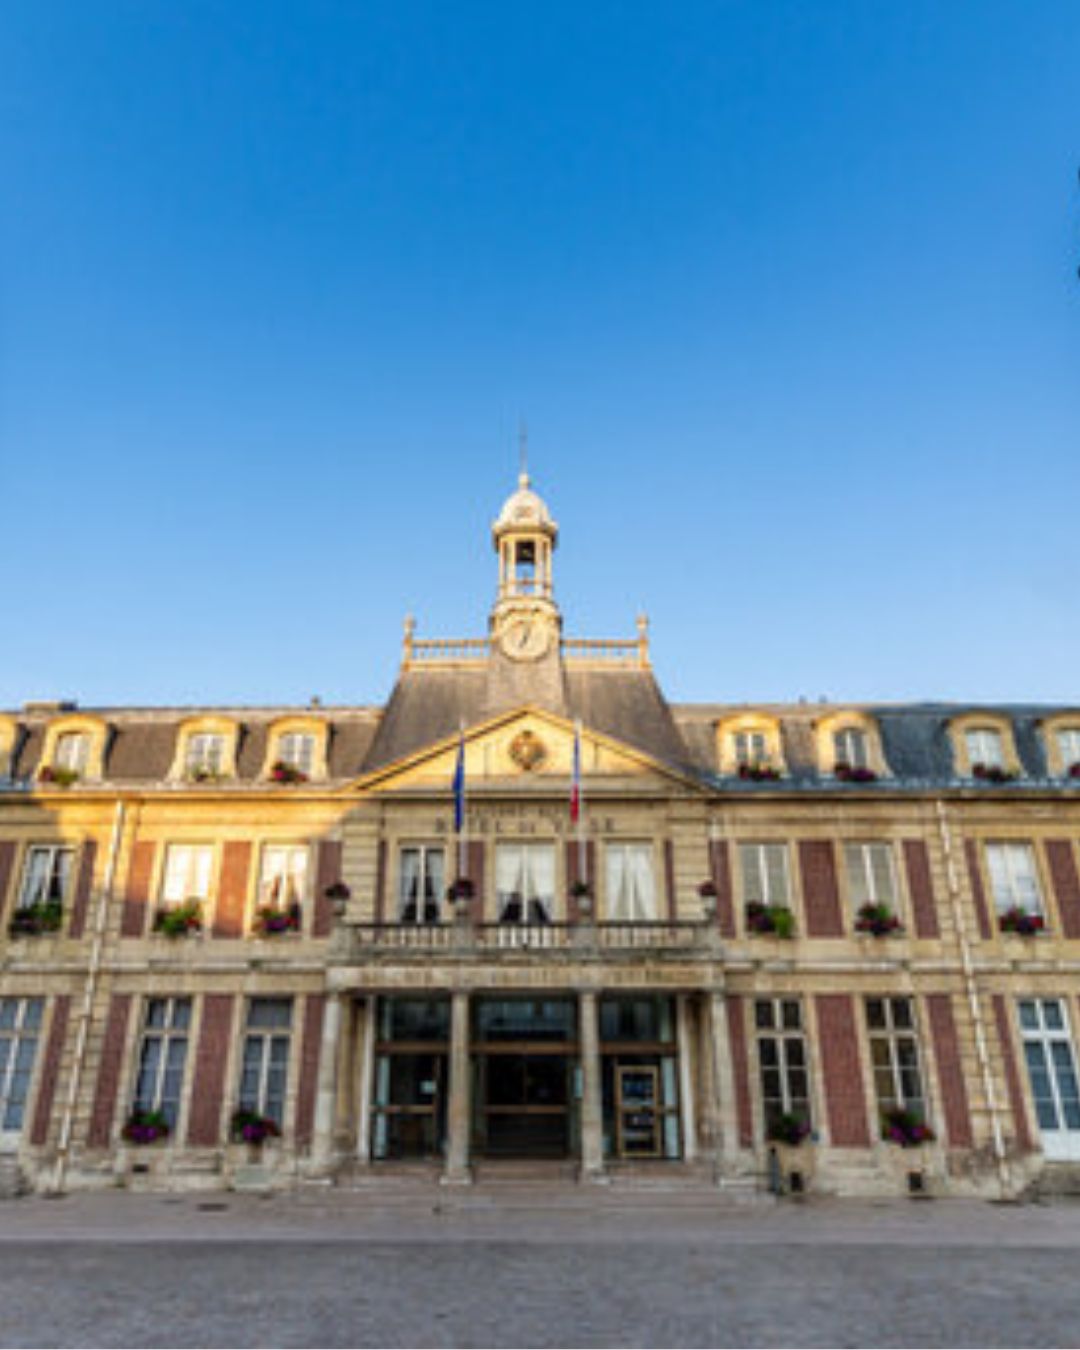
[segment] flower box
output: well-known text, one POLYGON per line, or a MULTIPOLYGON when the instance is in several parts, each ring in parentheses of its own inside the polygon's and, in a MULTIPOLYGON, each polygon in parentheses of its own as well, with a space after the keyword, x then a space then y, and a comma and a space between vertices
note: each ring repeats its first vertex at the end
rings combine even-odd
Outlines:
POLYGON ((1042 915, 1027 910, 1020 906, 1014 906, 998 915, 998 925, 1001 932, 1014 934, 1022 936, 1032 936, 1045 931, 1045 921, 1042 915))
POLYGON ((778 768, 763 762, 740 764, 738 768, 738 777, 743 780, 754 781, 775 781, 780 779, 782 775, 778 768))
POLYGON ((894 1108, 882 1113, 881 1120, 881 1137, 884 1141, 895 1144, 902 1148, 914 1148, 934 1141, 936 1137, 933 1131, 916 1113, 905 1108, 894 1108))
POLYGON ((181 903, 159 909, 154 918, 153 931, 173 939, 203 932, 202 902, 198 899, 190 899, 181 903))
POLYGON ((783 939, 788 939, 794 936, 795 916, 790 908, 780 905, 768 905, 754 901, 746 903, 745 910, 746 925, 748 932, 760 935, 770 935, 783 939))
POLYGON ((447 889, 447 899, 452 902, 459 901, 471 901, 475 893, 475 886, 471 879, 466 877, 457 877, 447 889))
POLYGON ((13 937, 34 936, 58 932, 62 926, 63 912, 61 901, 56 900, 38 902, 15 910, 9 924, 9 935, 13 937))
POLYGON ((301 926, 302 912, 299 904, 295 903, 286 907, 269 904, 257 907, 253 925, 253 932, 259 937, 272 937, 287 933, 300 931, 301 926))
POLYGON ((791 1113, 783 1113, 771 1122, 767 1131, 767 1139, 769 1143, 781 1144, 793 1148, 801 1146, 811 1135, 810 1123, 802 1117, 791 1113))
POLYGON ((80 772, 75 769, 52 765, 46 765, 41 768, 38 774, 39 782, 63 788, 69 787, 80 780, 80 772))
POLYGON ((837 762, 834 766, 833 772, 836 779, 843 782, 864 783, 871 783, 877 781, 878 775, 875 771, 867 767, 859 766, 853 766, 845 762, 837 762))
POLYGON ((860 907, 857 912, 855 926, 856 932, 869 934, 875 937, 883 937, 902 934, 903 926, 890 907, 884 904, 867 904, 860 907))
POLYGON ((307 774, 297 766, 288 762, 280 760, 274 763, 270 770, 270 778, 273 782, 285 784, 297 784, 309 782, 307 774))
POLYGON ((273 1119, 248 1109, 237 1109, 232 1115, 230 1123, 230 1139, 236 1143, 244 1143, 254 1147, 260 1147, 267 1139, 280 1137, 281 1130, 273 1119))
POLYGON ((972 767, 972 776, 982 781, 994 784, 1003 784, 1015 781, 1018 776, 1015 771, 1008 770, 998 765, 988 765, 981 763, 975 763, 972 767))
POLYGON ((126 1142, 140 1146, 156 1143, 170 1134, 170 1126, 161 1111, 150 1111, 135 1109, 130 1114, 122 1130, 122 1136, 126 1142))
POLYGON ((206 767, 194 767, 187 771, 185 777, 189 783, 198 784, 209 784, 221 782, 225 779, 226 775, 219 771, 206 767))
POLYGON ((1067 772, 1067 776, 1074 779, 1080 778, 1080 760, 1070 765, 1067 772))

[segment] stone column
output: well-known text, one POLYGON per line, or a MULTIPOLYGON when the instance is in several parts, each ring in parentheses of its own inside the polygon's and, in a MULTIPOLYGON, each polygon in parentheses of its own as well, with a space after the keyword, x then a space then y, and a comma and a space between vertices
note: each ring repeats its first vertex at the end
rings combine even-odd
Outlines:
POLYGON ((712 1060, 714 1093, 716 1166, 718 1177, 729 1170, 738 1150, 738 1134, 734 1076, 731 1060, 726 1000, 723 992, 711 992, 708 998, 709 1014, 709 1037, 712 1060))
POLYGON ((582 1075, 582 1096, 580 1120, 581 1136, 581 1174, 583 1179, 596 1181, 604 1179, 602 1085, 599 1036, 598 999, 595 991, 581 991, 579 995, 580 1051, 582 1075))
POLYGON ((467 1184, 471 1183, 470 1146, 472 1108, 470 1039, 469 1034, 470 1000, 468 991, 453 991, 451 1006, 451 1036, 449 1066, 449 1091, 447 1117, 448 1139, 446 1166, 442 1179, 444 1184, 467 1184))
POLYGON ((355 1150, 358 1163, 364 1167, 371 1162, 371 1117, 376 1031, 376 997, 371 995, 363 999, 355 1065, 355 1080, 358 1092, 356 1117, 357 1123, 355 1150))
POLYGON ((340 1044, 344 997, 339 991, 328 994, 324 1018, 317 1080, 312 1155, 317 1167, 329 1167, 333 1161, 340 1044))
POLYGON ((680 1108, 682 1127, 683 1157, 688 1163, 697 1157, 697 1129, 692 1057, 692 1040, 690 1028, 689 995, 679 994, 677 998, 677 1032, 680 1108))

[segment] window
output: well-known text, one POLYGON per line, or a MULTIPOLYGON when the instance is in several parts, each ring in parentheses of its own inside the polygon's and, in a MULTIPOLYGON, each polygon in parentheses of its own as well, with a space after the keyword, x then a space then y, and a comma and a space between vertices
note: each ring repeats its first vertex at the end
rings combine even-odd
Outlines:
POLYGON ((292 1002, 291 998, 274 998, 258 997, 249 1002, 238 1098, 238 1108, 270 1118, 281 1130, 284 1122, 286 1089, 291 1036, 292 1002))
POLYGON ((20 909, 38 905, 62 905, 67 894, 74 856, 74 849, 67 846, 42 845, 29 847, 26 855, 18 903, 20 909))
POLYGON ((787 846, 781 843, 740 843, 739 848, 740 867, 742 879, 742 897, 744 904, 758 903, 765 905, 790 907, 790 894, 787 846))
POLYGON ((305 898, 309 851, 305 845, 267 845, 262 850, 258 897, 260 905, 283 909, 288 909, 302 904, 305 898))
POLYGON ((992 728, 971 728, 964 732, 968 761, 973 772, 978 765, 988 768, 1005 768, 1003 740, 1001 732, 992 728))
POLYGON ((1020 1000, 1018 1008, 1024 1055, 1044 1153, 1049 1160, 1074 1160, 1080 1156, 1080 1088, 1065 1002, 1058 999, 1020 1000))
POLYGON ((56 740, 52 759, 54 767, 81 775, 85 774, 89 756, 90 738, 88 734, 80 732, 61 733, 56 740))
POLYGON ((166 854, 161 899, 164 904, 181 903, 190 899, 204 900, 208 898, 213 857, 213 849, 209 846, 169 845, 166 854))
POLYGON ((22 1128, 36 1054, 43 1013, 43 1000, 39 998, 2 998, 0 1002, 0 1135, 16 1135, 22 1128))
POLYGON ((499 923, 546 923, 552 920, 554 912, 555 874, 555 849, 551 844, 499 844, 496 849, 496 887, 499 923))
POLYGON ((444 892, 444 850, 440 847, 410 846, 402 848, 400 854, 398 900, 398 919, 404 923, 435 923, 439 921, 441 900, 444 892))
POLYGON ((185 756, 185 772, 191 776, 216 776, 222 774, 225 754, 225 737, 216 733, 192 733, 187 740, 185 756))
POLYGON ((834 732, 833 737, 835 765, 844 765, 852 769, 870 769, 870 763, 868 739, 864 730, 856 727, 845 727, 834 732))
POLYGON ((986 858, 995 906, 999 914, 1015 907, 1039 914, 1043 914, 1043 903, 1033 848, 1027 843, 987 843, 986 858))
POLYGON ((850 899, 856 910, 865 905, 884 905, 895 909, 897 901, 895 873, 891 845, 883 842, 849 843, 844 845, 844 854, 850 899))
POLYGON ((311 777, 314 769, 315 749, 315 737, 311 733, 301 732, 289 732, 281 735, 278 740, 278 757, 283 764, 299 771, 307 777, 311 777))
POLYGON ((606 883, 607 917, 609 921, 651 921, 656 919, 656 894, 653 849, 651 843, 609 843, 606 848, 606 883))
POLYGON ((180 1110, 191 1017, 191 1000, 187 998, 152 998, 147 1001, 144 1027, 138 1062, 138 1068, 133 1106, 135 1111, 161 1112, 172 1131, 176 1128, 180 1110))
POLYGON ((803 1028, 801 1004, 798 999, 771 998, 755 1000, 755 1020, 760 1078, 766 1136, 770 1137, 783 1116, 794 1116, 809 1127, 811 1119, 808 1062, 803 1028))
POLYGON ((767 763, 770 757, 769 752, 768 736, 763 730, 741 731, 733 733, 734 758, 736 766, 753 766, 767 763))
POLYGON ((925 1102, 912 1004, 909 998, 870 998, 865 1001, 876 1097, 880 1111, 906 1110, 925 1120, 925 1102))
POLYGON ((1056 733, 1057 746, 1063 773, 1069 774, 1073 767, 1080 764, 1080 728, 1069 727, 1060 729, 1056 733))

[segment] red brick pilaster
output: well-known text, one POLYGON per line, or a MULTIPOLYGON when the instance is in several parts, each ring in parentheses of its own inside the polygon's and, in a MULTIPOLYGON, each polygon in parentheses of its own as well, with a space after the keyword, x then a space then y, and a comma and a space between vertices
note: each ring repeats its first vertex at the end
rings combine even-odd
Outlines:
POLYGON ((121 937, 143 937, 146 932, 156 845, 150 841, 139 841, 133 844, 129 865, 120 929, 121 937))
POLYGON ((591 839, 585 842, 585 875, 580 877, 578 840, 574 839, 566 841, 567 920, 571 923, 580 922, 579 898, 572 893, 576 882, 584 881, 591 886, 595 914, 596 895, 597 891, 595 865, 595 843, 591 839))
POLYGON ((69 994, 55 996, 52 1002, 52 1011, 48 1037, 45 1046, 29 1143, 35 1146, 42 1146, 47 1142, 52 1116, 53 1105, 68 1026, 71 1000, 69 994))
POLYGON ((123 1063, 132 998, 130 994, 113 994, 110 1001, 87 1140, 88 1148, 104 1148, 110 1145, 123 1063))
POLYGON ((231 1037, 234 996, 229 994, 208 994, 203 997, 201 1025, 191 1093, 188 1126, 188 1144, 194 1147, 213 1147, 221 1142, 222 1132, 221 1121, 225 1074, 231 1037))
POLYGON ((942 993, 926 995, 926 1003, 933 1042, 939 1083, 949 1145, 955 1148, 970 1148, 974 1145, 969 1105, 951 996, 942 993))
POLYGON ((730 847, 727 841, 713 839, 709 844, 710 877, 716 889, 717 925, 722 936, 726 938, 734 938, 736 934, 736 926, 730 852, 730 847))
POLYGON ((307 996, 305 1002, 296 1110, 295 1137, 297 1150, 309 1148, 313 1139, 316 1092, 326 996, 320 993, 307 996))
POLYGON ((844 936, 844 926, 837 878, 834 848, 830 841, 803 840, 798 843, 798 850, 802 880, 807 937, 835 938, 844 936))
POLYGON ((1035 1152, 1035 1145, 1029 1124, 1026 1101, 1019 1069, 1005 996, 1001 994, 993 994, 993 1005, 1007 1088, 1017 1145, 1022 1152, 1035 1152))
POLYGON ((746 1027, 745 1022, 745 1001, 740 995, 726 995, 726 1002, 732 1070, 735 1087, 735 1098, 739 1146, 750 1149, 753 1145, 753 1121, 750 1090, 746 1027))
POLYGON ((1062 936, 1069 938, 1080 938, 1080 885, 1071 840, 1046 840, 1045 845, 1048 865, 1056 898, 1062 936))
POLYGON ((982 940, 989 940, 992 935, 992 929, 988 904, 979 863, 977 843, 973 840, 966 840, 965 851, 976 915, 979 935, 982 940))
POLYGON ((214 938, 241 938, 243 931, 251 858, 251 844, 246 841, 229 841, 224 844, 219 886, 212 930, 214 938))
POLYGON ((0 919, 4 916, 14 865, 16 846, 14 841, 6 840, 0 842, 0 919))
POLYGON ((69 929, 69 936, 77 938, 84 934, 88 911, 97 846, 96 841, 88 838, 83 844, 80 853, 79 869, 72 906, 69 929))
POLYGON ((819 994, 815 999, 830 1141, 836 1147, 870 1147, 870 1139, 859 1049, 858 1032, 852 998, 845 994, 819 994))
POLYGON ((466 858, 466 874, 473 883, 474 891, 472 906, 472 918, 474 923, 482 923, 484 919, 485 846, 483 840, 471 840, 467 843, 466 858))
POLYGON ((902 844, 912 908, 913 924, 916 938, 937 939, 940 935, 939 924, 930 868, 928 847, 924 841, 915 839, 905 839, 902 844))
POLYGON ((323 840, 318 843, 312 936, 319 938, 329 936, 332 930, 334 915, 333 902, 325 897, 325 892, 328 887, 342 880, 342 844, 340 840, 323 840))

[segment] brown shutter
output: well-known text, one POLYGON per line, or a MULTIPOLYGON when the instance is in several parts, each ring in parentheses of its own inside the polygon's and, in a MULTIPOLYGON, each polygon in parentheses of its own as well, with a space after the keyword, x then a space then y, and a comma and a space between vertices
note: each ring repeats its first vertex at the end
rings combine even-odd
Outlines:
POLYGON ((591 840, 585 842, 585 876, 580 876, 579 859, 579 848, 577 840, 567 840, 566 846, 567 918, 569 923, 579 923, 579 898, 573 894, 573 888, 580 880, 591 884, 595 915, 596 893, 595 842, 591 840))
POLYGON ((69 933, 71 937, 81 937, 85 930, 97 847, 95 840, 89 839, 82 844, 79 872, 72 906, 69 933))
POLYGON ((320 938, 329 936, 332 930, 334 917, 333 902, 326 897, 325 892, 328 887, 342 880, 342 842, 338 840, 321 840, 318 846, 312 936, 320 938))
POLYGON ((749 1073, 744 1006, 744 999, 738 995, 727 995, 726 1000, 731 1058, 734 1083, 739 1146, 750 1149, 753 1145, 753 1123, 749 1079, 749 1073))
POLYGON ((316 1092, 326 996, 320 993, 307 996, 305 1002, 296 1111, 295 1140, 297 1149, 309 1148, 313 1139, 316 1092))
POLYGON ((838 1147, 870 1147, 870 1141, 854 1008, 851 997, 845 994, 822 994, 815 997, 821 1058, 831 1145, 838 1147))
POLYGON ((247 841, 229 841, 224 844, 217 901, 212 930, 213 936, 219 938, 238 938, 242 936, 251 858, 251 844, 247 841))
POLYGON ((667 918, 669 922, 675 922, 678 917, 677 901, 675 881, 674 846, 672 839, 664 840, 664 867, 667 910, 667 918))
POLYGON ((937 939, 940 935, 936 905, 930 868, 928 847, 923 840, 907 839, 902 842, 912 909, 915 935, 920 938, 937 939))
POLYGON ((482 923, 484 919, 484 903, 485 899, 484 882, 485 853, 483 840, 470 840, 467 845, 466 875, 474 884, 474 895, 472 905, 472 919, 474 923, 482 923))
POLYGON ((131 1003, 131 994, 113 994, 109 1006, 87 1139, 88 1148, 106 1148, 111 1142, 112 1128, 122 1071, 131 1003))
POLYGON ((833 845, 830 841, 804 840, 799 842, 798 849, 802 879, 807 936, 821 938, 844 937, 844 929, 833 845))
POLYGON ((732 876, 731 871, 730 850, 728 842, 723 840, 711 840, 709 850, 711 879, 716 889, 717 922, 721 935, 726 938, 734 938, 736 934, 732 876))
POLYGON ((225 1073, 230 1041, 234 997, 230 994, 208 994, 203 997, 202 1018, 191 1093, 188 1127, 188 1145, 196 1147, 212 1147, 221 1143, 221 1121, 225 1073))
POLYGON ((30 1139, 31 1145, 42 1146, 47 1142, 55 1093, 67 1032, 70 1009, 70 995, 63 994, 52 999, 52 1016, 43 1058, 30 1139))
POLYGON ((146 931, 156 844, 149 841, 140 841, 133 844, 130 860, 121 921, 121 937, 143 937, 146 931))
POLYGON ((1 841, 0 846, 0 917, 3 917, 6 908, 7 894, 11 882, 16 846, 15 841, 1 841))
POLYGON ((1025 1098, 1018 1066, 1005 996, 1001 994, 994 994, 992 998, 1006 1082, 1017 1145, 1022 1152, 1033 1152, 1035 1147, 1029 1124, 1025 1098))
POLYGON ((929 994, 926 1001, 933 1041, 949 1145, 956 1148, 972 1148, 973 1138, 969 1106, 951 997, 947 994, 929 994))
POLYGON ((1067 840, 1047 840, 1045 844, 1048 863, 1058 907, 1062 936, 1069 938, 1080 938, 1080 886, 1071 842, 1067 840))
MULTIPOLYGON (((385 840, 380 840, 377 845, 374 916, 375 923, 385 923, 386 905, 387 875, 387 844, 385 840)), ((441 907, 443 900, 443 896, 436 896, 436 903, 441 907)))
POLYGON ((977 846, 974 840, 966 840, 965 850, 980 939, 987 940, 991 938, 992 931, 985 890, 979 865, 977 846))

